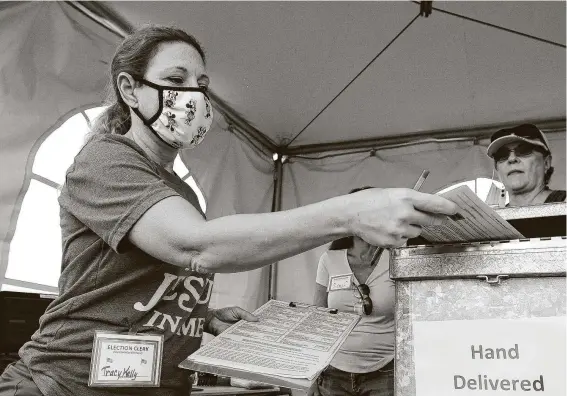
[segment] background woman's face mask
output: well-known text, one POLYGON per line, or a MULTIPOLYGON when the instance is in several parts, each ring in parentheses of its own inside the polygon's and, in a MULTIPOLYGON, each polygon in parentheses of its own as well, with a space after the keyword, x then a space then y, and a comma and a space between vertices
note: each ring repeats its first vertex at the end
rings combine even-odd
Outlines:
POLYGON ((132 108, 136 115, 163 141, 171 147, 188 149, 193 148, 201 142, 212 125, 213 117, 213 110, 205 88, 181 87, 171 87, 158 85, 144 79, 137 80, 158 91, 159 104, 157 112, 150 119, 145 119, 137 108, 132 108))

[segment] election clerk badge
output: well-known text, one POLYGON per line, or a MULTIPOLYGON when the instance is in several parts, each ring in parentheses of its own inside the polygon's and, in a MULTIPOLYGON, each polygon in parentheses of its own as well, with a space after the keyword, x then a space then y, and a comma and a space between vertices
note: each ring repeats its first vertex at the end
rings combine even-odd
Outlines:
POLYGON ((163 345, 163 335, 150 335, 120 334, 100 331, 96 331, 93 343, 89 381, 89 387, 159 387, 160 383, 163 345))
POLYGON ((350 290, 352 286, 353 280, 353 274, 336 275, 330 277, 327 289, 328 293, 329 291, 346 290, 350 290))

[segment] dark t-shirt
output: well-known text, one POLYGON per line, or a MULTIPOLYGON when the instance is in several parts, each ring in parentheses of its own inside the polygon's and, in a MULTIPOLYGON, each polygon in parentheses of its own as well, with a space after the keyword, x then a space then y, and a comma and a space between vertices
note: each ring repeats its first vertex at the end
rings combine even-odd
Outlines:
POLYGON ((162 199, 172 196, 182 196, 200 211, 196 195, 181 179, 157 165, 130 139, 116 135, 100 135, 92 138, 75 158, 75 162, 69 169, 59 198, 63 248, 61 276, 59 282, 59 296, 50 305, 41 319, 39 329, 20 350, 20 355, 41 391, 47 396, 79 395, 83 396, 120 395, 148 395, 169 396, 177 394, 175 389, 187 390, 188 372, 177 367, 180 362, 200 346, 204 322, 213 284, 213 277, 197 273, 160 261, 132 245, 126 236, 138 219, 151 207, 162 199), (113 331, 123 333, 135 330, 139 333, 164 334, 163 362, 160 388, 88 388, 88 381, 94 330, 113 331), (180 278, 178 287, 164 295, 167 287, 174 284, 180 278))

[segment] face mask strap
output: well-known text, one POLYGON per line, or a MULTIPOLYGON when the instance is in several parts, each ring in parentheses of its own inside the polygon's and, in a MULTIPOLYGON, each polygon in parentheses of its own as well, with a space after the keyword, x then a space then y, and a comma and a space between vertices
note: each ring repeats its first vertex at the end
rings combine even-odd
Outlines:
POLYGON ((140 117, 146 126, 150 126, 158 119, 161 114, 163 110, 163 91, 165 87, 160 86, 142 78, 136 78, 137 81, 142 83, 158 91, 158 103, 159 103, 157 112, 153 115, 150 119, 146 120, 137 109, 133 109, 136 114, 140 117))
MULTIPOLYGON (((143 122, 154 134, 156 136, 164 143, 169 146, 175 149, 178 149, 179 147, 173 145, 161 137, 151 126, 152 122, 146 121, 138 108, 132 108, 133 111, 143 122)), ((161 112, 157 114, 159 118, 159 115, 161 112)))
POLYGON ((201 92, 210 102, 207 92, 207 88, 203 87, 175 87, 159 85, 147 80, 143 78, 136 78, 136 80, 152 88, 157 90, 159 95, 158 97, 159 105, 157 113, 147 121, 144 121, 146 125, 150 125, 154 123, 160 116, 163 110, 163 94, 165 90, 180 92, 201 92))
POLYGON ((157 112, 150 119, 146 119, 142 114, 138 108, 132 108, 133 112, 141 119, 145 126, 146 126, 164 143, 170 147, 177 149, 178 148, 167 141, 160 136, 151 126, 159 117, 163 110, 163 92, 161 87, 142 78, 136 78, 136 80, 157 90, 158 92, 158 103, 159 103, 157 112))

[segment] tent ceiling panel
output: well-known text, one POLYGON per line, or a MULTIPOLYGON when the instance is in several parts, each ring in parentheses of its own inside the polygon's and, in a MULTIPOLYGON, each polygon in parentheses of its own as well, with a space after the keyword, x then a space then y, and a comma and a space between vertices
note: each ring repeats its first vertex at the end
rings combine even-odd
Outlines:
POLYGON ((459 14, 489 23, 565 45, 566 41, 565 31, 566 11, 566 2, 548 1, 542 1, 534 3, 527 1, 519 2, 493 1, 487 1, 480 3, 473 1, 463 1, 455 2, 451 1, 441 2, 432 3, 435 8, 459 14))
MULTIPOLYGON (((411 2, 129 2, 107 3, 136 26, 146 23, 173 23, 195 35, 205 46, 213 90, 254 126, 280 145, 284 144, 300 132, 385 46, 418 14, 419 6, 411 2)), ((332 104, 292 144, 299 145, 360 139, 453 128, 457 129, 529 119, 565 118, 565 49, 435 11, 427 18, 419 18, 332 104)), ((435 7, 560 43, 565 44, 565 3, 558 2, 434 2, 435 7)))
POLYGON ((300 136, 293 144, 312 144, 324 141, 335 141, 395 135, 414 132, 431 131, 501 123, 517 120, 563 117, 565 113, 565 49, 517 36, 510 37, 510 33, 493 29, 438 13, 428 19, 420 18, 332 104, 300 136))

